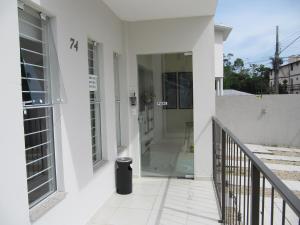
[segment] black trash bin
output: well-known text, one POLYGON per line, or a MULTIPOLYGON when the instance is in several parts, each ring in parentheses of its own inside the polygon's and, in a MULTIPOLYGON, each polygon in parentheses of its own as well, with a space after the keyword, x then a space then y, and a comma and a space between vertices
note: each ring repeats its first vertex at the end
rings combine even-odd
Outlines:
POLYGON ((123 194, 123 195, 132 193, 132 169, 130 165, 132 163, 132 159, 128 157, 121 157, 116 160, 116 192, 119 194, 123 194))

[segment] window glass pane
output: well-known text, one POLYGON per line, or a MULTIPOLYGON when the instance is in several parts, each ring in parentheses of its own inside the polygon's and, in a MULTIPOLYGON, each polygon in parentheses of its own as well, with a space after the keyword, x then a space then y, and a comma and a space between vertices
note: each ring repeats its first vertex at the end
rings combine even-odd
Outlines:
POLYGON ((32 51, 38 53, 42 54, 43 52, 43 44, 26 38, 20 37, 20 47, 22 52, 24 49, 32 51))
MULTIPOLYGON (((38 67, 26 64, 22 61, 21 62, 21 72, 22 78, 40 79, 42 80, 45 79, 44 76, 44 68, 40 67, 38 67)), ((20 59, 22 60, 22 58, 20 59)))
POLYGON ((42 130, 49 129, 49 127, 47 125, 47 118, 39 118, 32 120, 24 121, 24 128, 25 134, 35 132, 42 130))
POLYGON ((25 6, 25 10, 19 10, 19 21, 25 21, 30 23, 38 27, 42 27, 42 23, 40 17, 39 12, 27 6, 25 6))
POLYGON ((30 64, 36 67, 43 67, 43 55, 40 54, 32 51, 32 50, 25 49, 21 49, 21 54, 22 60, 24 64, 30 64))
POLYGON ((182 109, 192 109, 193 105, 193 82, 192 73, 190 72, 182 72, 178 74, 179 84, 179 108, 182 109))
POLYGON ((35 90, 36 91, 44 91, 45 89, 45 81, 41 80, 31 79, 27 79, 23 78, 22 81, 22 90, 25 91, 35 90))
POLYGON ((168 103, 167 104, 164 108, 169 109, 176 109, 177 107, 177 74, 175 73, 167 73, 163 74, 163 85, 164 101, 168 103))
POLYGON ((19 26, 20 34, 23 37, 28 38, 34 41, 42 43, 42 32, 41 28, 39 28, 27 22, 24 22, 24 20, 20 20, 19 26))

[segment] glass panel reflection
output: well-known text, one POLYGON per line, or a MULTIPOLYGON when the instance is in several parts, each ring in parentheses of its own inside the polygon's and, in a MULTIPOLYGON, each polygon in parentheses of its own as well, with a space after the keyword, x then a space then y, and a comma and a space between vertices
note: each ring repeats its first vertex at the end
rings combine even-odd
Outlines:
POLYGON ((192 56, 181 53, 176 53, 172 54, 138 55, 139 101, 139 116, 141 155, 142 176, 159 176, 178 177, 193 178, 194 172, 194 149, 193 114, 193 84, 192 61, 192 56))

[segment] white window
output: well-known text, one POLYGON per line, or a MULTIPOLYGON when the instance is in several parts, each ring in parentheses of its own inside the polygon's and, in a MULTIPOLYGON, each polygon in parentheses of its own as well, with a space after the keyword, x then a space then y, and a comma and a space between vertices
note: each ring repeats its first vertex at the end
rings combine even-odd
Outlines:
POLYGON ((25 5, 23 8, 18 10, 19 24, 20 56, 21 73, 24 127, 25 150, 26 162, 28 196, 29 206, 32 207, 45 198, 56 191, 55 158, 54 144, 53 115, 53 106, 51 96, 51 75, 49 72, 48 35, 48 19, 43 16, 38 12, 31 8, 25 5))
POLYGON ((117 146, 119 150, 122 145, 121 136, 121 106, 120 89, 120 85, 119 66, 119 57, 117 53, 114 53, 114 74, 115 92, 115 99, 116 125, 116 130, 117 146))
POLYGON ((101 130, 101 109, 100 86, 99 76, 98 59, 99 56, 98 51, 98 44, 92 40, 88 40, 88 60, 89 84, 90 106, 90 111, 91 131, 92 153, 92 157, 94 166, 98 164, 102 159, 102 153, 101 130))

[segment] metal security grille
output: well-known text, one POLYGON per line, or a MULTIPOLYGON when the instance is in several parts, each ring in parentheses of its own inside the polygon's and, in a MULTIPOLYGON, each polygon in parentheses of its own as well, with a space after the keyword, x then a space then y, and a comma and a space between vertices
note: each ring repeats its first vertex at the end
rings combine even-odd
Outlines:
POLYGON ((95 165, 102 160, 101 136, 101 112, 100 114, 101 106, 101 102, 99 88, 99 78, 98 71, 99 71, 97 66, 98 52, 97 44, 95 41, 89 40, 88 41, 88 62, 90 81, 92 80, 96 81, 95 82, 92 88, 90 83, 90 110, 91 124, 92 146, 92 152, 93 164, 95 165))
POLYGON ((22 88, 23 111, 24 125, 25 151, 26 158, 27 178, 29 207, 32 207, 52 193, 56 191, 55 161, 54 150, 53 127, 53 105, 51 104, 50 79, 48 58, 47 27, 47 20, 41 19, 40 13, 25 5, 18 10, 19 20, 20 57, 22 88))

